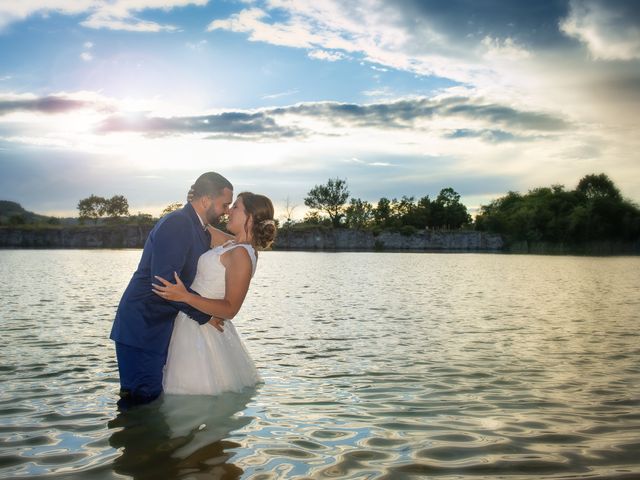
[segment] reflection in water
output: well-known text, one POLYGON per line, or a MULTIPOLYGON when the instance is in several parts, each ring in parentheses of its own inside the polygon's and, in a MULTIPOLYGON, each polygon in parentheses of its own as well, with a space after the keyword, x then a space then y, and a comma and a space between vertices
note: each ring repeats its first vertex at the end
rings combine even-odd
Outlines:
POLYGON ((112 447, 121 450, 121 456, 114 461, 114 472, 138 479, 173 478, 195 472, 206 474, 207 478, 218 478, 231 479, 240 477, 244 470, 227 461, 232 457, 228 450, 237 447, 236 443, 225 440, 231 432, 250 424, 253 418, 237 414, 244 410, 255 393, 255 388, 239 393, 226 393, 218 396, 182 395, 166 395, 152 404, 121 412, 108 425, 112 433, 109 442, 112 447))

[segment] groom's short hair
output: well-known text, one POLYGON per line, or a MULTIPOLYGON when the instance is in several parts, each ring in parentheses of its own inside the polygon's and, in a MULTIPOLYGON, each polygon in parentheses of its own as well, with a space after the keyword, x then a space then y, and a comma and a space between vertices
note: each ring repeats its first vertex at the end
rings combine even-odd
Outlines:
POLYGON ((196 199, 205 196, 217 197, 222 194, 223 190, 226 188, 233 190, 232 184, 223 176, 215 172, 206 172, 200 176, 192 186, 191 189, 193 193, 193 198, 196 199))

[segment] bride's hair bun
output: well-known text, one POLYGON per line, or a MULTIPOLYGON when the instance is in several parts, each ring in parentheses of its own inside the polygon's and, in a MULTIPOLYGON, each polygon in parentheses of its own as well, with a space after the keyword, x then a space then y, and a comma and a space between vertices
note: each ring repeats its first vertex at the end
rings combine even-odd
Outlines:
POLYGON ((253 233, 256 245, 257 246, 262 249, 270 247, 274 241, 277 233, 276 225, 274 220, 270 219, 261 221, 254 225, 253 233))
POLYGON ((257 248, 264 249, 270 247, 276 238, 277 228, 274 218, 274 208, 270 199, 266 196, 249 192, 243 192, 237 195, 242 198, 243 204, 246 212, 253 220, 252 234, 254 243, 257 248))

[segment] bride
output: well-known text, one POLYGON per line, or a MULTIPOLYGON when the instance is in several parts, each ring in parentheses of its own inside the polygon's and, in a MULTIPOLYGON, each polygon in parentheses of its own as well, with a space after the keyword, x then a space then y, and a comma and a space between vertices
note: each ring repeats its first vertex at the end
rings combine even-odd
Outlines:
POLYGON ((166 299, 185 303, 213 317, 209 323, 200 326, 181 311, 176 317, 163 376, 163 390, 169 394, 194 394, 215 395, 227 391, 239 392, 245 387, 253 386, 260 381, 260 377, 231 320, 240 310, 256 268, 257 258, 256 249, 266 248, 273 242, 276 232, 272 202, 265 196, 246 192, 239 194, 229 213, 227 228, 233 235, 229 235, 212 227, 208 227, 212 237, 211 248, 200 257, 195 278, 190 288, 198 294, 189 293, 176 273, 175 284, 160 277, 155 277, 162 285, 153 284, 153 292, 166 299))

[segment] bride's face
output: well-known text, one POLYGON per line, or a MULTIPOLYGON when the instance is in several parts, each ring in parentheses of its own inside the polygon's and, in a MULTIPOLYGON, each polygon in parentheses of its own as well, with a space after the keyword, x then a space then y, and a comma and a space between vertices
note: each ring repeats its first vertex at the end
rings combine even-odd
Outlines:
POLYGON ((234 235, 239 236, 246 234, 245 229, 245 223, 249 232, 251 229, 251 221, 247 225, 247 220, 249 217, 246 212, 242 199, 242 197, 238 197, 230 209, 227 226, 227 230, 234 235))

